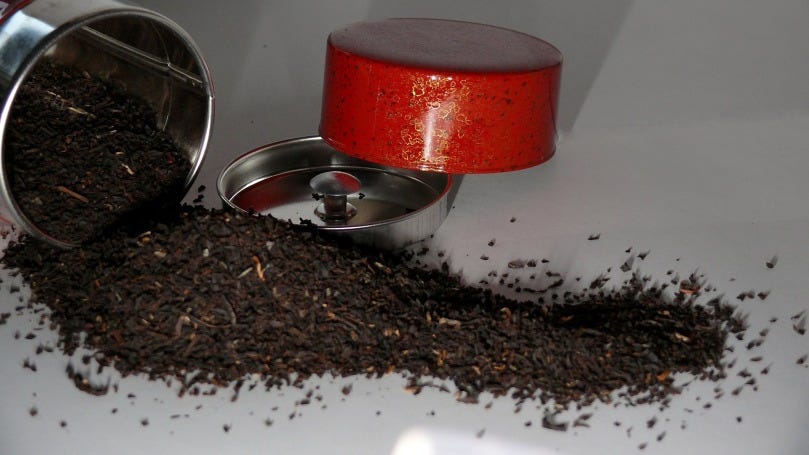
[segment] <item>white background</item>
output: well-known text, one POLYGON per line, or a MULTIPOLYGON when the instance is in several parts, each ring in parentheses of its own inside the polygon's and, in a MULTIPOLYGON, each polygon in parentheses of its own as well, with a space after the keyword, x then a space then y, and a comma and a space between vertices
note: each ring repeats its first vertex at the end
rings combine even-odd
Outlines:
MULTIPOLYGON (((510 399, 496 400, 492 408, 456 403, 451 395, 428 389, 416 398, 402 390, 402 378, 321 380, 305 388, 266 392, 260 387, 231 403, 226 392, 211 398, 178 398, 165 386, 134 377, 121 380, 119 393, 97 398, 76 391, 63 372, 67 360, 59 355, 33 356, 34 346, 54 334, 40 333, 34 342, 13 341, 14 330, 27 334, 28 318, 15 315, 0 332, 0 453, 389 453, 398 434, 416 425, 451 431, 474 442, 474 434, 485 427, 484 441, 498 439, 570 453, 638 453, 637 445, 648 441, 647 453, 809 453, 809 369, 795 365, 796 358, 809 352, 809 337, 793 333, 788 316, 806 308, 809 269, 809 4, 801 0, 688 0, 538 1, 358 0, 242 1, 236 2, 147 0, 139 3, 172 17, 194 36, 210 64, 217 90, 217 117, 209 155, 198 182, 208 186, 207 200, 213 204, 215 176, 231 159, 256 146, 287 138, 316 134, 327 32, 354 21, 387 17, 439 17, 483 22, 528 32, 556 44, 565 55, 560 113, 561 139, 556 156, 546 164, 521 172, 465 177, 449 217, 429 245, 432 251, 446 250, 453 271, 474 284, 493 269, 505 272, 507 261, 517 257, 548 257, 555 270, 587 278, 623 263, 625 248, 652 252, 636 266, 661 281, 669 268, 684 276, 698 268, 732 302, 742 290, 772 291, 766 301, 740 301, 754 333, 778 316, 764 345, 752 354, 738 346, 739 365, 752 367, 748 356, 762 354, 772 373, 759 377, 759 391, 728 395, 741 379, 733 375, 720 385, 727 393, 707 411, 701 407, 717 384, 693 384, 662 413, 653 407, 617 408, 598 405, 588 427, 562 433, 542 429, 540 413, 528 405, 517 415, 510 399), (306 390, 319 385, 328 409, 293 406, 306 390), (26 356, 38 363, 36 374, 20 367, 26 356), (353 382, 353 393, 344 400, 340 388, 353 382), (649 431, 644 422, 655 414, 660 422, 649 431), (772 271, 764 265, 776 253, 779 262, 772 271), (40 412, 34 419, 27 414, 32 405, 40 412), (602 234, 599 241, 586 240, 594 232, 602 234), (138 422, 149 417, 148 428, 138 422)), ((0 311, 10 311, 17 303, 5 278, 0 297, 0 311)))

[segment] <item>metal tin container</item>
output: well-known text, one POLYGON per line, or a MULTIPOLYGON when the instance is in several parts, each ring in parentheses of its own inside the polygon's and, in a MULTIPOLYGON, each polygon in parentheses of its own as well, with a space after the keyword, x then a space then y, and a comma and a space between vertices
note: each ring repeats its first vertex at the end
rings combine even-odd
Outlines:
POLYGON ((34 236, 60 246, 69 244, 42 231, 25 216, 11 191, 7 166, 9 152, 3 145, 10 114, 18 90, 41 58, 47 57, 116 83, 128 92, 145 100, 157 114, 159 128, 167 132, 193 163, 184 185, 189 189, 201 166, 211 132, 214 94, 209 70, 200 51, 189 35, 173 21, 157 13, 113 0, 30 0, 13 2, 0 2, 0 93, 2 97, 2 109, 0 113, 0 218, 13 223, 34 236))
POLYGON ((550 159, 555 151, 557 106, 562 60, 561 51, 541 39, 519 32, 489 25, 441 19, 399 18, 353 24, 332 32, 328 37, 324 78, 322 112, 319 133, 330 145, 349 155, 388 166, 459 174, 513 171, 537 165, 550 159))
POLYGON ((227 204, 242 211, 268 214, 280 219, 314 223, 322 232, 349 237, 358 243, 386 249, 399 248, 428 237, 441 225, 449 210, 449 197, 454 186, 453 176, 447 174, 392 168, 350 157, 339 152, 327 144, 318 136, 282 141, 255 149, 234 160, 220 173, 217 183, 218 194, 227 204))

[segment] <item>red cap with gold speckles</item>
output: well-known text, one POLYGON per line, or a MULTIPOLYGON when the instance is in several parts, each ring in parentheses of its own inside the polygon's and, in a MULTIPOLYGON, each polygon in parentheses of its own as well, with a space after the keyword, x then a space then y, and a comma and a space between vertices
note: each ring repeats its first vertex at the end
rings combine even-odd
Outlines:
POLYGON ((562 56, 553 45, 530 35, 490 25, 439 19, 389 19, 380 21, 357 23, 331 33, 328 37, 320 134, 327 143, 346 154, 383 165, 456 174, 500 172, 527 168, 548 160, 555 151, 557 104, 562 56))

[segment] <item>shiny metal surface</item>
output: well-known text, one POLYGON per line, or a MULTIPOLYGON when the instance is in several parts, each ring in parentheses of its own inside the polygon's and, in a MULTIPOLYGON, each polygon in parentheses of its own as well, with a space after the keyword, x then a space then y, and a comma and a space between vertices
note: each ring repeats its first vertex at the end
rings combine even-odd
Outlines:
POLYGON ((235 160, 222 171, 217 182, 218 193, 227 204, 240 210, 251 211, 297 222, 306 221, 313 223, 322 231, 338 235, 347 235, 359 243, 387 249, 399 248, 418 241, 431 235, 443 222, 449 210, 448 197, 454 184, 453 176, 445 174, 390 168, 349 157, 339 152, 315 136, 279 142, 253 150, 235 160), (356 214, 340 224, 321 219, 314 213, 319 203, 314 197, 310 182, 315 177, 331 170, 349 173, 362 183, 362 187, 347 196, 347 202, 356 208, 356 214))
POLYGON ((201 166, 211 132, 214 94, 209 70, 199 50, 189 35, 170 19, 148 10, 111 0, 43 0, 32 2, 0 23, 0 91, 2 98, 0 117, 0 215, 34 236, 61 246, 70 245, 43 232, 26 217, 11 192, 4 163, 8 161, 3 143, 5 129, 18 89, 42 57, 48 57, 117 83, 131 93, 144 99, 158 113, 158 128, 165 129, 192 161, 192 168, 186 180, 186 189, 190 187, 201 166))

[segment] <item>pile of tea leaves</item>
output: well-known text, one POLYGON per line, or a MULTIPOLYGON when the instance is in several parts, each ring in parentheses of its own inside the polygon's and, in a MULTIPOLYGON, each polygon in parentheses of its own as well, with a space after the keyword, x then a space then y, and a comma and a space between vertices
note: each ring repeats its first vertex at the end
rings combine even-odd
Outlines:
POLYGON ((415 267, 411 257, 370 251, 320 238, 315 232, 265 217, 185 206, 154 221, 118 229, 100 240, 66 251, 27 238, 9 246, 2 261, 6 268, 17 268, 32 289, 32 300, 49 306, 51 320, 58 326, 61 349, 70 355, 82 344, 95 352, 94 359, 125 374, 147 373, 152 379, 179 380, 187 390, 199 382, 224 386, 249 374, 259 374, 268 388, 328 373, 338 376, 404 373, 416 387, 423 378, 449 379, 457 388, 460 400, 474 402, 481 392, 565 403, 607 400, 618 389, 636 402, 664 402, 679 391, 671 378, 682 371, 712 381, 725 376, 722 358, 730 334, 744 331, 745 324, 732 307, 715 299, 704 306, 681 292, 671 299, 636 274, 612 291, 596 284, 575 294, 575 303, 519 301, 467 285, 445 271, 415 267))
POLYGON ((11 193, 20 209, 31 222, 45 233, 67 243, 81 243, 94 237, 129 214, 148 209, 156 203, 178 202, 192 164, 166 133, 158 128, 156 113, 142 100, 134 96, 118 85, 48 59, 43 59, 25 80, 15 98, 4 140, 4 155, 8 171, 11 193))

